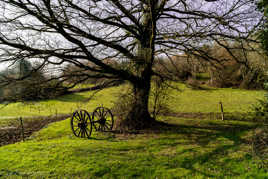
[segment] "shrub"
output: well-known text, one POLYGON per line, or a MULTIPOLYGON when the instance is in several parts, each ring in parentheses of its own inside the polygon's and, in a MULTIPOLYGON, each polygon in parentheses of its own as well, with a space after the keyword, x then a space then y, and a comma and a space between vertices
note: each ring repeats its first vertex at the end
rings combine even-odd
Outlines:
POLYGON ((168 109, 169 94, 169 82, 166 80, 159 78, 154 78, 153 81, 153 85, 150 95, 151 93, 151 99, 152 104, 149 106, 152 106, 152 109, 150 109, 152 117, 156 119, 159 115, 169 113, 170 111, 169 107, 168 109))
POLYGON ((188 87, 194 90, 198 90, 202 89, 201 84, 201 82, 196 79, 192 78, 189 78, 186 82, 187 87, 188 87))
POLYGON ((182 81, 191 86, 193 81, 197 85, 197 80, 204 84, 204 82, 213 87, 233 87, 247 89, 263 89, 263 84, 267 78, 265 71, 268 66, 266 62, 267 56, 263 53, 259 47, 251 47, 247 44, 235 42, 222 42, 228 49, 228 50, 222 46, 216 44, 210 45, 205 45, 196 51, 188 54, 182 54, 166 58, 157 59, 154 65, 154 71, 169 79, 177 81, 182 81), (201 73, 206 74, 209 78, 204 79, 199 79, 201 73), (213 59, 206 59, 200 56, 206 56, 206 55, 212 57, 213 59), (255 48, 259 51, 252 50, 252 48, 255 48))
POLYGON ((113 128, 119 129, 121 128, 121 124, 126 118, 131 109, 131 107, 135 102, 135 98, 132 92, 133 89, 129 86, 126 86, 123 91, 120 91, 120 93, 115 94, 117 97, 115 101, 113 101, 112 113, 117 117, 117 120, 115 122, 115 127, 113 128))
POLYGON ((267 171, 268 171, 268 128, 267 126, 255 130, 254 133, 252 141, 252 149, 254 156, 255 156, 259 159, 257 164, 259 168, 261 168, 267 171))
POLYGON ((254 117, 258 119, 259 118, 266 118, 264 119, 268 118, 268 95, 266 94, 264 99, 260 100, 257 101, 259 102, 255 105, 254 106, 254 117))
MULTIPOLYGON (((253 106, 254 114, 254 118, 257 120, 264 119, 264 120, 268 119, 268 94, 267 92, 264 96, 264 99, 258 100, 258 102, 253 106)), ((268 87, 268 83, 264 83, 264 87, 267 91, 268 87)))

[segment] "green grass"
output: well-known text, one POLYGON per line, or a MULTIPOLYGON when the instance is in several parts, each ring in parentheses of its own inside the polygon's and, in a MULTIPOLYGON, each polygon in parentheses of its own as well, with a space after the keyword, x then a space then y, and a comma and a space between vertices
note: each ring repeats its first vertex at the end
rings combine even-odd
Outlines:
POLYGON ((175 126, 166 129, 162 129, 160 133, 140 134, 127 136, 121 135, 93 133, 92 139, 88 140, 76 138, 72 135, 69 125, 69 120, 58 122, 50 125, 46 128, 37 133, 28 141, 6 146, 0 148, 0 175, 20 178, 25 177, 38 178, 42 177, 65 178, 137 178, 206 178, 210 177, 223 178, 263 178, 268 177, 264 170, 259 169, 252 158, 249 145, 242 141, 248 133, 248 128, 254 128, 254 123, 245 122, 200 120, 169 118, 163 118, 162 120, 168 121, 175 126))
MULTIPOLYGON (((221 101, 223 104, 225 112, 245 112, 249 111, 252 105, 256 103, 257 99, 262 99, 265 92, 258 90, 249 90, 233 89, 225 88, 221 89, 197 90, 188 89, 184 84, 175 83, 174 86, 178 87, 180 91, 173 89, 169 89, 169 95, 170 97, 167 104, 174 112, 219 112, 219 102, 221 101)), ((70 113, 77 109, 81 108, 91 111, 98 106, 102 104, 110 108, 116 100, 118 95, 127 88, 127 84, 122 86, 105 89, 97 93, 92 97, 94 92, 78 93, 76 94, 63 96, 56 99, 38 102, 20 103, 13 103, 6 106, 2 104, 0 106, 0 116, 45 116, 52 115, 56 113, 70 113), (90 101, 86 100, 91 97, 90 101)))
POLYGON ((233 89, 229 88, 213 89, 213 88, 206 90, 192 90, 188 88, 182 84, 178 84, 179 89, 181 89, 181 93, 175 90, 170 90, 170 99, 168 104, 171 109, 176 112, 200 112, 205 113, 216 112, 220 112, 220 107, 219 102, 223 102, 223 107, 225 112, 248 112, 252 110, 252 105, 254 105, 258 99, 262 99, 265 93, 264 91, 256 90, 251 90, 233 89))
POLYGON ((196 75, 196 79, 203 81, 206 81, 210 79, 210 74, 208 73, 197 73, 196 75))
POLYGON ((118 93, 120 87, 112 87, 114 88, 109 88, 101 91, 95 94, 90 102, 86 102, 88 98, 90 98, 95 92, 79 93, 70 95, 66 95, 55 99, 48 100, 37 102, 30 102, 22 103, 20 102, 16 103, 12 103, 6 106, 2 104, 0 107, 1 108, 0 113, 1 116, 30 116, 51 115, 57 113, 55 112, 62 113, 69 113, 78 108, 92 109, 102 104, 106 105, 111 106, 115 94, 118 93))
POLYGON ((89 111, 93 111, 97 106, 103 105, 107 107, 111 107, 116 99, 116 95, 118 95, 118 91, 124 86, 120 87, 116 87, 110 88, 97 92, 97 93, 93 92, 79 93, 75 94, 67 95, 54 99, 36 102, 31 102, 23 103, 19 102, 6 105, 2 104, 0 106, 0 126, 5 125, 10 121, 9 117, 17 117, 40 116, 48 116, 58 114, 64 114, 71 113, 78 109, 85 109, 89 111))
MULTIPOLYGON (((168 128, 164 128, 156 132, 127 135, 107 133, 98 133, 94 132, 90 140, 73 137, 70 127, 70 119, 48 125, 47 127, 36 133, 27 141, 0 147, 0 178, 108 178, 233 178, 268 178, 267 170, 259 168, 257 159, 252 156, 249 138, 257 124, 247 121, 227 121, 204 119, 188 119, 163 116, 158 119, 173 125, 168 128)), ((181 84, 176 84, 183 91, 169 90, 170 98, 167 105, 175 112, 219 112, 218 102, 222 101, 226 112, 247 112, 257 99, 263 97, 264 91, 251 91, 235 89, 192 90, 181 84)), ((0 110, 1 116, 23 116, 46 115, 57 113, 68 113, 78 108, 83 108, 91 111, 100 104, 111 107, 116 99, 116 95, 127 87, 121 86, 104 90, 96 94, 90 102, 86 103, 80 102, 92 96, 92 92, 64 96, 54 100, 48 100, 33 104, 25 104, 19 103, 11 104, 0 110)))

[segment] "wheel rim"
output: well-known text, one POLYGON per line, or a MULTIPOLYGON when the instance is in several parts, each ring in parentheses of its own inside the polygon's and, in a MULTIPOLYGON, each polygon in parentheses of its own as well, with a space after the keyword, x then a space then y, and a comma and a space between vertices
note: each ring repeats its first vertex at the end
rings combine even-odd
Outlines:
POLYGON ((92 129, 92 125, 90 116, 87 111, 83 110, 78 110, 73 113, 71 120, 71 128, 73 132, 73 133, 76 137, 85 138, 89 138, 91 135, 92 129))
POLYGON ((96 131, 108 131, 112 130, 114 122, 112 113, 110 109, 103 107, 99 107, 95 109, 93 113, 93 125, 96 131))

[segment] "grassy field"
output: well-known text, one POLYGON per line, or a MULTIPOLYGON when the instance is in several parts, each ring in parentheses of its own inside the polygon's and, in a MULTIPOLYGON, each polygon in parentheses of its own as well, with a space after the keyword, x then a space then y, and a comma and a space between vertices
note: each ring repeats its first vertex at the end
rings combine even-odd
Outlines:
POLYGON ((219 102, 223 102, 224 112, 248 112, 252 110, 252 105, 256 103, 257 99, 262 99, 265 92, 256 90, 247 90, 237 89, 225 88, 213 89, 213 88, 206 90, 192 90, 188 88, 182 84, 178 84, 179 88, 181 92, 174 90, 170 90, 170 100, 168 104, 172 111, 181 112, 200 112, 205 113, 216 112, 220 112, 219 102))
MULTIPOLYGON (((190 119, 162 116, 158 119, 172 125, 157 130, 128 135, 108 133, 94 133, 90 140, 77 138, 72 135, 69 119, 51 124, 35 134, 25 142, 0 147, 0 178, 117 178, 268 178, 267 171, 259 167, 257 158, 252 155, 250 141, 253 129, 257 128, 258 124, 247 121, 227 121, 204 119, 190 119)), ((182 92, 171 90, 170 94, 169 107, 176 112, 218 112, 218 102, 222 101, 226 112, 245 112, 250 110, 251 105, 255 103, 257 98, 262 98, 264 91, 251 91, 232 89, 192 90, 187 88, 183 85, 178 84, 182 92)), ((15 103, 7 106, 0 111, 2 116, 33 115, 48 115, 51 107, 59 113, 67 113, 77 108, 85 108, 91 111, 100 104, 111 107, 116 99, 115 95, 125 86, 107 89, 99 93, 88 103, 80 102, 92 96, 92 92, 66 96, 53 100, 43 101, 34 105, 30 104, 15 103), (41 106, 39 110, 29 106, 41 106)))
MULTIPOLYGON (((202 90, 193 90, 188 88, 183 84, 172 84, 180 90, 170 89, 168 90, 169 98, 167 105, 171 111, 178 112, 200 112, 205 113, 216 112, 220 112, 219 102, 221 101, 223 104, 225 112, 247 112, 251 110, 252 105, 256 103, 257 99, 262 99, 265 92, 264 91, 254 90, 228 89, 229 88, 202 90)), ((17 103, 13 103, 8 105, 0 104, 0 125, 5 121, 6 117, 21 116, 21 117, 28 116, 47 116, 61 113, 62 114, 71 113, 77 109, 85 109, 92 112, 97 106, 102 105, 109 107, 112 107, 117 98, 118 95, 127 88, 126 84, 121 86, 105 89, 95 94, 95 92, 78 93, 76 94, 63 96, 56 99, 48 100, 39 102, 17 103)))

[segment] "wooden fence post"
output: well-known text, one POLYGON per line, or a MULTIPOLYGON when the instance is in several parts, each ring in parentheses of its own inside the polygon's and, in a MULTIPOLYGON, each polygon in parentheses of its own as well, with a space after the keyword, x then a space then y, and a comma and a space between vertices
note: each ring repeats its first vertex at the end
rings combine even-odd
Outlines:
POLYGON ((21 127, 21 133, 22 139, 24 142, 24 129, 22 117, 19 118, 21 127))
POLYGON ((223 106, 222 102, 219 102, 221 110, 221 117, 223 121, 224 119, 224 115, 223 106))

